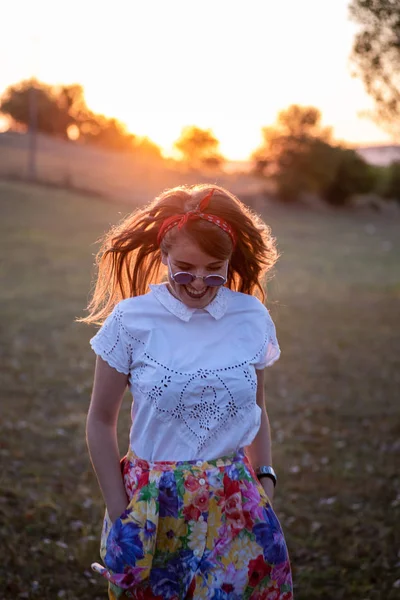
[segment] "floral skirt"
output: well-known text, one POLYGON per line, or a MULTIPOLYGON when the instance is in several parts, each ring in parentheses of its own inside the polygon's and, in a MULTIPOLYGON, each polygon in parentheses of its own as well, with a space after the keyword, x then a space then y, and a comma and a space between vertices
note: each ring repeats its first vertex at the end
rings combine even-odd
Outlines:
POLYGON ((112 524, 106 510, 102 532, 100 554, 105 566, 95 563, 91 567, 109 580, 109 598, 113 600, 127 598, 168 600, 195 599, 236 600, 292 600, 292 579, 286 543, 277 517, 243 450, 232 456, 209 461, 165 462, 148 462, 139 458, 131 451, 122 459, 121 464, 126 491, 130 502, 123 514, 112 524))

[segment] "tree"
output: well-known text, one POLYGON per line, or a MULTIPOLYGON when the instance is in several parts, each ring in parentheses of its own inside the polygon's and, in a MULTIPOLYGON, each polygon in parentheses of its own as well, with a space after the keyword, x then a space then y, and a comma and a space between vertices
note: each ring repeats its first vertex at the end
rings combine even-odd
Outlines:
POLYGON ((86 105, 82 86, 76 84, 68 86, 57 87, 49 85, 30 79, 8 87, 1 98, 0 108, 1 112, 7 115, 16 122, 21 125, 28 127, 30 119, 30 105, 33 93, 36 107, 38 131, 67 138, 69 126, 75 125, 80 129, 83 123, 91 117, 91 113, 86 105))
POLYGON ((316 138, 327 141, 331 138, 331 132, 330 128, 323 128, 321 125, 321 113, 318 108, 307 106, 291 105, 287 109, 282 111, 278 114, 277 123, 282 133, 284 133, 289 137, 300 139, 305 138, 316 138))
POLYGON ((255 170, 259 173, 270 177, 276 182, 278 194, 281 199, 288 202, 297 200, 302 193, 318 193, 327 186, 333 180, 335 169, 335 153, 329 142, 331 138, 331 129, 322 127, 320 111, 313 107, 304 107, 293 105, 287 109, 280 112, 277 119, 276 125, 262 129, 264 144, 254 152, 252 157, 255 163, 255 170))
POLYGON ((79 139, 83 142, 94 144, 115 150, 127 151, 136 150, 142 150, 149 155, 157 156, 156 146, 151 148, 150 142, 138 144, 135 136, 127 131, 126 126, 117 119, 94 113, 87 107, 82 86, 77 84, 58 86, 53 86, 31 79, 9 86, 3 95, 0 102, 0 111, 11 118, 18 128, 22 126, 28 127, 30 120, 30 107, 33 93, 36 110, 36 128, 40 132, 69 139, 69 132, 73 129, 74 139, 79 139))
POLYGON ((257 172, 272 178, 276 182, 278 198, 287 202, 297 201, 302 195, 309 193, 317 195, 332 205, 343 206, 356 194, 367 193, 373 189, 376 177, 373 169, 353 150, 333 145, 330 128, 322 127, 320 111, 313 107, 304 107, 293 105, 279 113, 276 124, 263 129, 264 144, 252 154, 257 172))
POLYGON ((174 146, 181 154, 184 160, 193 167, 206 166, 219 167, 224 160, 223 156, 219 153, 219 141, 216 139, 211 130, 204 130, 194 126, 188 126, 183 128, 180 138, 175 142, 174 146))
POLYGON ((139 137, 135 137, 134 149, 139 152, 143 156, 152 159, 162 160, 162 153, 160 147, 147 137, 139 137))
POLYGON ((351 57, 356 69, 355 74, 363 80, 366 90, 374 100, 375 105, 374 120, 387 129, 396 138, 400 140, 400 0, 352 0, 350 6, 350 15, 363 29, 356 35, 351 57))
POLYGON ((135 142, 135 136, 127 131, 126 126, 116 119, 112 118, 108 118, 102 115, 96 115, 94 114, 81 125, 80 135, 86 142, 106 147, 115 150, 128 150, 132 149, 135 142))

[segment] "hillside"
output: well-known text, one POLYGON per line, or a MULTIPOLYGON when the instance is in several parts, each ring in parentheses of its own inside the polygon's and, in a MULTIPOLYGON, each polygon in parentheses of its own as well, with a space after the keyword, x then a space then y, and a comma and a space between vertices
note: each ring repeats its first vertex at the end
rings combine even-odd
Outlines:
MULTIPOLYGON (((189 170, 175 161, 158 159, 138 153, 123 153, 109 151, 92 146, 83 146, 75 142, 62 140, 39 134, 37 138, 37 176, 39 180, 58 185, 96 193, 100 195, 132 204, 143 204, 149 201, 163 189, 185 183, 190 184, 208 181, 229 187, 232 191, 240 195, 256 194, 260 189, 260 182, 249 174, 225 173, 212 171, 204 172, 189 170)), ((9 132, 0 134, 0 177, 23 179, 27 174, 29 137, 25 134, 9 132)))

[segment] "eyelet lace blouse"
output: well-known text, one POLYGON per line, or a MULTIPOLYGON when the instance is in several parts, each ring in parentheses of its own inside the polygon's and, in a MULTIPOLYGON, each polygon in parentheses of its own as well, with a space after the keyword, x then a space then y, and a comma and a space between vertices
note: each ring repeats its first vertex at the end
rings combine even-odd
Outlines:
POLYGON ((257 370, 273 364, 280 355, 274 324, 267 309, 257 298, 221 287, 213 301, 203 309, 191 309, 171 295, 165 284, 151 285, 150 293, 120 301, 90 342, 93 350, 112 367, 128 376, 129 387, 133 397, 131 413, 130 445, 137 455, 148 461, 210 460, 227 455, 252 442, 259 428, 261 412, 256 402, 257 370))

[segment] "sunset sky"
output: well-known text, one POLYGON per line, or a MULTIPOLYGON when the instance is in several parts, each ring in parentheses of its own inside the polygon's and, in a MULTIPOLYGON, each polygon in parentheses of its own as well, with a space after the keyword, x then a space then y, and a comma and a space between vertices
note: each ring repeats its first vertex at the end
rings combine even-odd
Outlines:
POLYGON ((80 83, 84 86, 87 102, 91 110, 121 119, 133 133, 148 136, 169 153, 183 126, 194 124, 204 128, 211 128, 220 141, 222 153, 230 159, 243 160, 260 144, 262 126, 273 124, 278 111, 294 103, 317 106, 322 112, 324 124, 332 126, 337 139, 360 145, 389 142, 389 136, 360 113, 373 107, 360 80, 352 78, 349 56, 357 26, 348 19, 348 0, 116 0, 110 1, 74 0, 64 3, 47 0, 13 0, 0 9, 0 93, 10 84, 33 75, 48 83, 80 83))

